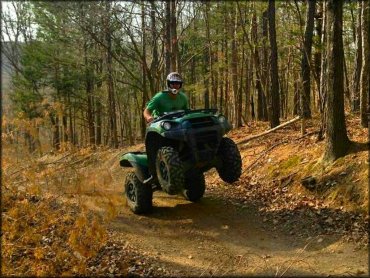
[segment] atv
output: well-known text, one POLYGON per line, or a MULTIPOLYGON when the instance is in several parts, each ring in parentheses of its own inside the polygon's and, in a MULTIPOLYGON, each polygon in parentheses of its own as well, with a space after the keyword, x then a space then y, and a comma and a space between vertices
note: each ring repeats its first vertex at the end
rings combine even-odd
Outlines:
POLYGON ((237 181, 241 175, 242 161, 237 145, 229 138, 223 136, 232 129, 225 116, 217 113, 217 109, 199 109, 195 110, 180 110, 167 113, 155 119, 147 126, 145 140, 146 152, 132 152, 123 154, 120 159, 120 167, 131 167, 135 170, 126 175, 125 186, 125 193, 128 205, 133 212, 137 214, 145 213, 151 210, 153 191, 162 190, 170 195, 181 194, 189 201, 195 202, 204 196, 205 188, 205 182, 204 173, 214 167, 223 181, 230 183, 237 181))

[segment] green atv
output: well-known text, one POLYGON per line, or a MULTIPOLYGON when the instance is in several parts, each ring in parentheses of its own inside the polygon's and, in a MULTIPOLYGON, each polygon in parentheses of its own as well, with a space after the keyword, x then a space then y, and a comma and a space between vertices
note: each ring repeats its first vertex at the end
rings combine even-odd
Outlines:
POLYGON ((125 181, 125 192, 128 205, 133 212, 139 214, 147 212, 152 208, 152 198, 154 190, 162 190, 171 195, 182 194, 190 201, 194 202, 199 200, 205 192, 205 179, 203 173, 214 167, 216 168, 221 179, 229 184, 238 180, 241 174, 242 163, 240 154, 236 144, 230 139, 223 136, 231 130, 231 126, 223 115, 217 113, 217 109, 199 109, 197 110, 181 110, 167 113, 152 121, 146 130, 145 142, 146 152, 132 152, 123 154, 120 159, 120 166, 125 167, 133 167, 134 171, 128 174, 125 181))

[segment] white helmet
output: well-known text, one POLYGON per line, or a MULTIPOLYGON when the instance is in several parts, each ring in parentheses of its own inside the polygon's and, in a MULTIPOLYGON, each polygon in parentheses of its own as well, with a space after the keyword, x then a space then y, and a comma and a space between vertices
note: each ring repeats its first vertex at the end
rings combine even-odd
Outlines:
POLYGON ((171 89, 170 84, 171 83, 173 82, 180 83, 180 88, 182 87, 183 81, 181 75, 177 72, 170 72, 172 73, 168 74, 167 79, 166 77, 167 85, 168 89, 171 93, 176 94, 178 93, 178 90, 174 89, 171 89))

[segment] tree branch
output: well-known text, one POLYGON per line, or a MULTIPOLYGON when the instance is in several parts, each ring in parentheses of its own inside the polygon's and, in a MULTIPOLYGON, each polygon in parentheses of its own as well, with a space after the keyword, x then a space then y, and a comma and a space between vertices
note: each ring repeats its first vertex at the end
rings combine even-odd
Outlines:
POLYGON ((238 142, 236 143, 239 144, 243 144, 248 142, 252 140, 263 136, 273 132, 281 128, 291 124, 295 122, 296 122, 302 118, 299 116, 297 116, 297 117, 291 120, 273 128, 266 131, 262 133, 249 137, 238 142))

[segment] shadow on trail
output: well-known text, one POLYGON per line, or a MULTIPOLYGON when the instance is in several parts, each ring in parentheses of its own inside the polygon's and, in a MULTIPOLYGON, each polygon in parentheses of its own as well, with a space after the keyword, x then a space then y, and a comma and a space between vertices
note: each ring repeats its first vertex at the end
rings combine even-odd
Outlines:
POLYGON ((271 212, 259 212, 260 207, 255 207, 254 203, 245 202, 241 204, 210 195, 206 196, 198 203, 192 203, 184 200, 179 196, 167 196, 162 195, 154 197, 154 210, 149 214, 140 216, 132 214, 126 207, 123 212, 113 223, 115 227, 127 233, 135 233, 144 235, 148 237, 160 237, 164 244, 166 240, 182 238, 197 237, 201 240, 210 240, 222 245, 224 242, 236 248, 257 248, 268 252, 270 248, 274 251, 281 250, 285 251, 304 247, 308 250, 318 250, 323 249, 337 241, 341 236, 335 231, 339 224, 345 230, 350 229, 353 217, 350 213, 334 211, 327 209, 318 212, 311 208, 299 208, 292 210, 283 210, 271 212))
POLYGON ((160 219, 165 220, 173 220, 193 218, 197 219, 200 218, 208 218, 213 214, 219 214, 221 209, 220 204, 221 203, 219 199, 212 197, 204 197, 199 201, 194 203, 186 201, 183 197, 179 196, 172 196, 166 195, 162 194, 154 197, 154 206, 152 212, 148 216, 148 217, 160 219))
POLYGON ((351 141, 350 147, 348 151, 348 154, 353 154, 364 151, 369 151, 370 145, 370 143, 368 142, 364 143, 360 142, 351 141))
MULTIPOLYGON (((337 225, 344 225, 346 229, 351 229, 351 224, 354 216, 349 213, 326 209, 319 212, 312 207, 302 207, 291 210, 263 211, 263 204, 252 200, 242 201, 225 197, 219 193, 207 192, 200 202, 192 203, 179 196, 169 196, 162 192, 157 192, 154 197, 154 207, 152 213, 145 215, 135 215, 126 207, 122 208, 120 215, 110 224, 110 228, 119 233, 134 246, 153 257, 157 261, 165 264, 172 269, 178 271, 179 276, 223 276, 252 274, 253 275, 316 275, 334 273, 336 269, 336 260, 350 264, 354 259, 345 259, 346 253, 335 254, 329 253, 339 242, 341 235, 337 233, 337 225), (190 254, 193 258, 189 259, 190 254)), ((358 256, 354 253, 350 255, 358 256)))

